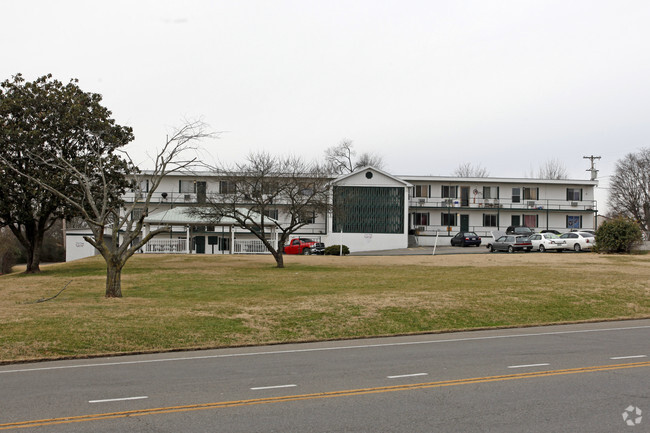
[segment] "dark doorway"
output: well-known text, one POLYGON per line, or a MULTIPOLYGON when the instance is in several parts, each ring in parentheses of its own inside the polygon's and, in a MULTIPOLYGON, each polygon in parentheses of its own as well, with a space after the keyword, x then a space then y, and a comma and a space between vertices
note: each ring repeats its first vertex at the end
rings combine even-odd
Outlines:
POLYGON ((197 199, 197 203, 204 204, 206 203, 206 194, 207 190, 206 183, 205 181, 200 181, 196 183, 197 199))
POLYGON ((461 206, 469 206, 469 189, 471 189, 467 186, 461 186, 461 206))
POLYGON ((460 231, 463 232, 469 231, 469 215, 462 215, 461 213, 460 218, 460 231))
POLYGON ((198 236, 194 238, 195 245, 195 249, 197 254, 205 254, 205 237, 203 236, 198 236))

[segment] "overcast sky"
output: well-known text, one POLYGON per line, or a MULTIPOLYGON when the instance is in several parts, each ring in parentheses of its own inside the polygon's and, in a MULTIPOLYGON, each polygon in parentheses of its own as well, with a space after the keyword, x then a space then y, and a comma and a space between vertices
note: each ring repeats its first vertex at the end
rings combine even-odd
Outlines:
POLYGON ((650 144, 650 2, 646 0, 476 1, 353 1, 245 1, 53 1, 24 0, 2 2, 0 79, 5 80, 20 72, 30 81, 49 72, 62 82, 77 77, 82 90, 101 93, 118 124, 133 126, 136 138, 129 151, 142 161, 148 148, 152 152, 164 142, 167 133, 186 119, 203 119, 214 131, 223 131, 218 140, 203 143, 212 159, 227 162, 239 160, 252 151, 265 150, 278 154, 296 153, 309 159, 321 157, 325 149, 349 138, 359 152, 370 151, 384 157, 387 171, 397 175, 450 175, 461 162, 484 166, 495 177, 524 177, 550 158, 561 159, 572 178, 587 179, 589 163, 583 156, 598 155, 601 182, 600 201, 606 196, 606 182, 617 160, 650 144))

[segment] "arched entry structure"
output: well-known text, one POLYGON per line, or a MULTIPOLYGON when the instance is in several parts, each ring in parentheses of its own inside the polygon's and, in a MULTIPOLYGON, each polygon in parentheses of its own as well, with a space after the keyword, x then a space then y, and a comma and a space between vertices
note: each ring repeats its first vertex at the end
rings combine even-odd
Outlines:
MULTIPOLYGON (((171 231, 159 235, 150 240, 143 249, 143 253, 174 253, 197 254, 264 254, 269 252, 262 242, 258 239, 246 228, 241 227, 234 219, 226 217, 221 218, 218 222, 206 220, 195 214, 197 207, 176 207, 171 209, 151 213, 144 220, 144 235, 148 234, 152 227, 169 226, 171 231)), ((275 220, 264 216, 264 226, 269 228, 272 243, 277 245, 278 240, 275 220)), ((258 222, 263 219, 258 215, 258 222)))

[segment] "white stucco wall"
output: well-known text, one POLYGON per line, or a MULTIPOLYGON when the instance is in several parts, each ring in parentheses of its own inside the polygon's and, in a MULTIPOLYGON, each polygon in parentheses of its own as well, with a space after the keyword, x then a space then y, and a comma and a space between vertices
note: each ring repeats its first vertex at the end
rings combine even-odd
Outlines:
POLYGON ((371 251, 407 248, 408 240, 405 234, 379 234, 345 233, 337 233, 322 237, 326 246, 337 245, 342 244, 348 246, 351 252, 371 251))
POLYGON ((66 234, 66 262, 77 260, 82 258, 94 256, 97 252, 94 247, 83 238, 84 235, 91 235, 91 232, 71 232, 69 230, 66 234))

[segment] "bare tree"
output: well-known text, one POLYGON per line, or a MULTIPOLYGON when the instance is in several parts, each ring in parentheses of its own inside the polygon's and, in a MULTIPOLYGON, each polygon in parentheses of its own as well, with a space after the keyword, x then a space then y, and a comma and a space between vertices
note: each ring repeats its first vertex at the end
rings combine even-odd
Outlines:
POLYGON ((554 180, 567 179, 568 177, 568 172, 564 164, 559 160, 555 158, 546 161, 540 166, 537 172, 537 178, 542 179, 550 179, 554 180))
POLYGON ((454 172, 454 176, 461 177, 489 177, 489 171, 485 168, 480 165, 481 164, 474 165, 468 162, 468 163, 461 164, 456 168, 454 172))
POLYGON ((630 217, 639 223, 643 231, 648 233, 650 229, 650 148, 643 148, 637 153, 630 153, 617 162, 614 176, 610 179, 610 203, 615 215, 630 217))
POLYGON ((131 185, 138 193, 140 186, 139 171, 128 157, 122 158, 103 146, 100 136, 80 144, 85 148, 85 158, 78 160, 70 160, 60 153, 54 152, 48 155, 40 154, 31 155, 45 168, 67 173, 76 188, 75 194, 68 196, 54 186, 16 168, 11 167, 28 180, 39 185, 61 199, 78 213, 92 233, 92 236, 83 236, 85 240, 98 250, 106 262, 107 272, 105 297, 121 297, 121 272, 128 259, 156 234, 170 230, 167 226, 160 227, 142 236, 143 221, 146 216, 153 195, 163 178, 168 174, 188 168, 195 162, 196 156, 185 160, 183 155, 192 150, 196 150, 195 141, 212 135, 205 132, 205 125, 200 122, 189 122, 179 129, 167 140, 155 157, 153 171, 146 176, 149 181, 149 191, 142 194, 143 200, 128 205, 121 200, 126 188, 131 185), (133 212, 138 208, 141 212, 133 212))
POLYGON ((353 147, 353 141, 344 138, 338 145, 329 148, 325 150, 326 169, 333 174, 340 175, 353 172, 358 169, 363 167, 370 166, 380 169, 384 168, 384 162, 382 157, 373 153, 367 152, 362 153, 358 158, 355 158, 356 152, 353 147))
POLYGON ((325 170, 316 164, 310 164, 297 157, 277 157, 265 152, 250 154, 244 163, 237 164, 232 167, 223 167, 218 170, 222 184, 226 186, 227 190, 209 198, 206 207, 197 207, 190 212, 217 224, 222 218, 233 218, 239 227, 247 229, 261 241, 274 257, 278 268, 283 268, 283 247, 293 232, 312 222, 315 216, 327 214, 329 207, 329 190, 330 178, 325 170), (272 241, 269 226, 274 227, 279 235, 277 245, 272 241), (270 216, 276 211, 283 216, 277 219, 270 216))

